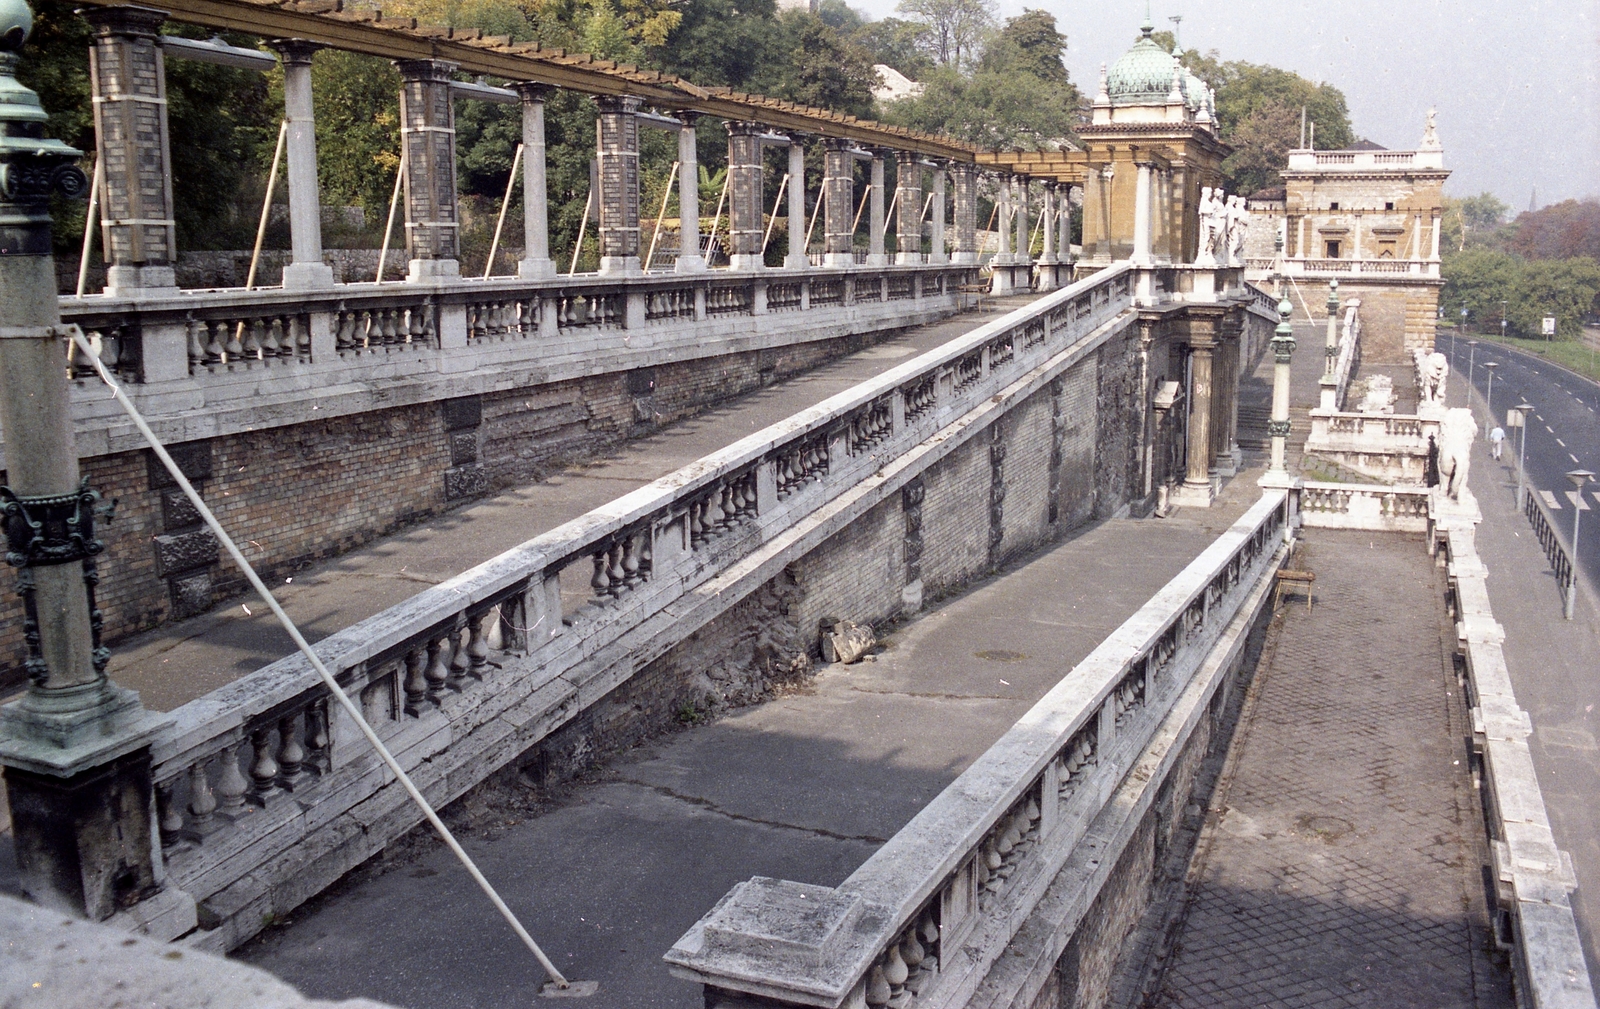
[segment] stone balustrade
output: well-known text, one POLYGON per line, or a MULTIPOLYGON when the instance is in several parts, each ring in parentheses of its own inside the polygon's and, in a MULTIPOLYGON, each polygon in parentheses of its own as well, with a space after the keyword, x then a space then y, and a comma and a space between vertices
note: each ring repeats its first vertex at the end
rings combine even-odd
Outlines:
POLYGON ((1426 532, 1429 527, 1430 489, 1421 486, 1407 487, 1330 482, 1305 481, 1298 485, 1297 506, 1303 524, 1309 527, 1355 529, 1401 532, 1426 532))
POLYGON ((1476 552, 1474 525, 1464 522, 1442 532, 1436 543, 1449 577, 1449 604, 1456 619, 1458 653, 1465 660, 1461 681, 1472 716, 1472 748, 1480 776, 1494 877, 1485 881, 1491 900, 1496 945, 1511 955, 1519 1004, 1540 1009, 1589 1009, 1596 1001, 1570 899, 1577 882, 1569 855, 1557 848, 1527 740, 1533 729, 1528 713, 1517 704, 1503 648, 1504 628, 1494 620, 1487 589, 1487 570, 1476 552))
MULTIPOLYGON (((945 265, 806 270, 802 273, 709 271, 695 274, 609 277, 590 274, 544 280, 496 279, 423 283, 352 284, 312 291, 234 289, 127 298, 96 295, 61 298, 62 320, 82 326, 162 437, 175 442, 507 387, 508 376, 531 385, 656 364, 924 323, 957 311, 960 286, 976 278, 976 268, 945 265), (786 314, 783 326, 752 325, 761 315, 786 314)), ((74 405, 80 452, 99 455, 142 445, 115 405, 104 397, 89 362, 78 361, 74 405)))
POLYGON ((1371 477, 1389 482, 1419 486, 1425 482, 1430 439, 1437 443, 1440 433, 1440 418, 1431 416, 1365 414, 1313 408, 1310 412, 1311 430, 1306 441, 1306 452, 1327 459, 1371 477))
MULTIPOLYGON (((1137 272, 1124 263, 1063 289, 576 519, 321 641, 315 649, 429 795, 445 801, 523 752, 715 616, 808 550, 959 443, 976 419, 1036 391, 1132 322, 1137 272)), ((221 918, 202 943, 226 949, 259 929, 262 914, 284 912, 416 822, 414 814, 301 655, 291 655, 177 709, 153 750, 167 872, 174 884, 221 918), (287 867, 316 864, 308 875, 287 867)), ((1251 576, 1243 542, 1278 521, 1258 515, 1251 532, 1203 578, 1182 605, 1195 608, 1181 634, 1144 651, 1162 655, 1214 630, 1214 605, 1251 576)), ((1093 741, 1135 738, 1117 723, 1169 686, 1159 661, 1131 681, 1123 669, 1093 741)), ((804 284, 839 284, 848 298, 862 277, 811 277, 804 284)), ((1054 780, 1059 793, 1082 768, 1081 763, 1054 780)))
MULTIPOLYGON (((765 1004, 867 1007, 962 1006, 984 985, 998 1004, 1030 1004, 1032 996, 994 973, 1022 974, 1002 957, 1048 896, 1085 910, 1115 863, 1142 803, 1123 792, 1156 790, 1192 719, 1227 663, 1216 656, 1239 646, 1283 558, 1288 499, 1284 491, 1271 491, 1063 679, 1000 739, 842 884, 832 888, 759 877, 738 885, 677 942, 665 958, 673 973, 706 985, 708 1005, 756 995, 765 1004)), ((1029 963, 1053 963, 1043 931, 1034 930, 1029 963)))
POLYGON ((1332 259, 1251 257, 1245 261, 1246 268, 1252 271, 1294 278, 1309 277, 1321 278, 1332 277, 1380 277, 1401 275, 1411 277, 1440 278, 1440 262, 1432 260, 1410 259, 1332 259))

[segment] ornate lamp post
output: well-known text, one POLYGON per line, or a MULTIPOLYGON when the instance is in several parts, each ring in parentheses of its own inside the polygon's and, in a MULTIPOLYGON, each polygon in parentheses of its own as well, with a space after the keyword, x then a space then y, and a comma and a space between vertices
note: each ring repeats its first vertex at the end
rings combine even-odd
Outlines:
POLYGON ((1492 394, 1495 371, 1499 366, 1499 362, 1489 361, 1484 365, 1489 375, 1487 383, 1486 398, 1486 407, 1488 414, 1488 422, 1485 426, 1485 436, 1487 441, 1494 427, 1496 418, 1492 406, 1492 394))
POLYGON ((43 134, 47 117, 35 94, 14 80, 19 50, 32 28, 32 14, 22 0, 0 0, 0 292, 0 420, 6 433, 5 468, 9 485, 0 489, 8 563, 19 570, 17 592, 23 598, 28 684, 24 697, 0 709, 0 762, 4 767, 23 888, 37 903, 98 921, 159 889, 153 870, 149 738, 166 719, 143 711, 136 694, 113 684, 104 673, 109 653, 100 643, 101 616, 95 604, 97 495, 80 477, 71 417, 64 337, 56 298, 49 203, 52 191, 76 197, 88 182, 76 163, 82 153, 43 134))
POLYGON ((1593 479, 1595 475, 1591 470, 1576 469, 1565 474, 1575 487, 1572 495, 1573 511, 1573 525, 1571 547, 1571 561, 1572 569, 1565 599, 1565 618, 1571 621, 1573 617, 1579 572, 1579 519, 1583 508, 1581 499, 1584 489, 1593 479))
POLYGON ((1278 305, 1280 320, 1271 343, 1275 361, 1272 406, 1268 429, 1271 440, 1271 459, 1269 468, 1260 481, 1265 486, 1288 486, 1290 480, 1285 466, 1286 441, 1291 429, 1289 414, 1290 363, 1296 346, 1290 319, 1293 311, 1293 304, 1285 297, 1278 305))
POLYGON ((1325 352, 1325 369, 1320 384, 1320 407, 1324 410, 1334 410, 1338 408, 1338 384, 1336 372, 1339 353, 1338 320, 1340 305, 1338 294, 1338 281, 1335 279, 1330 281, 1326 306, 1328 313, 1325 352))

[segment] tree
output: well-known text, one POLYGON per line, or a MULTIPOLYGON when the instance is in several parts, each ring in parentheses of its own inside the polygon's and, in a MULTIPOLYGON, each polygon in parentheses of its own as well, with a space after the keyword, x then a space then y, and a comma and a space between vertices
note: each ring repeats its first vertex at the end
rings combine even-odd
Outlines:
POLYGON ((1067 38, 1057 30, 1055 17, 1046 11, 1025 8, 1022 14, 1007 20, 997 35, 987 46, 981 62, 983 67, 990 70, 1025 72, 1042 81, 1057 84, 1068 84, 1068 73, 1062 61, 1067 47, 1067 38))
POLYGON ((1485 240, 1502 225, 1509 207, 1490 193, 1484 192, 1477 195, 1458 199, 1446 196, 1441 221, 1443 246, 1461 251, 1465 249, 1470 239, 1485 240))
POLYGON ((1584 256, 1555 260, 1528 260, 1514 254, 1480 246, 1447 256, 1442 269, 1446 284, 1440 298, 1447 317, 1464 319, 1481 330, 1497 330, 1503 313, 1509 335, 1533 338, 1541 333, 1541 320, 1548 315, 1557 318, 1557 338, 1574 339, 1581 330, 1582 316, 1593 309, 1600 292, 1600 262, 1584 256))
POLYGON ((928 26, 891 17, 859 26, 848 37, 869 52, 873 61, 890 66, 914 80, 920 80, 934 68, 935 64, 928 54, 928 26))
POLYGON ((976 59, 984 37, 995 21, 993 0, 902 0, 896 10, 927 27, 928 31, 925 42, 930 55, 939 65, 959 68, 976 59))
POLYGON ((1232 130, 1226 141, 1236 149, 1222 165, 1233 191, 1247 195, 1278 184, 1281 180, 1281 171, 1287 164, 1288 152, 1298 146, 1299 112, 1279 102, 1258 107, 1232 130))
MULTIPOLYGON (((1600 258, 1600 200, 1591 198, 1583 201, 1569 200, 1519 215, 1510 227, 1506 245, 1513 251, 1532 259, 1566 259, 1576 257, 1600 258)), ((1506 208, 1496 200, 1503 216, 1506 208)))
POLYGON ((878 79, 870 53, 809 12, 790 10, 778 19, 780 35, 776 42, 788 59, 771 60, 753 82, 763 94, 864 117, 871 114, 872 90, 878 79))

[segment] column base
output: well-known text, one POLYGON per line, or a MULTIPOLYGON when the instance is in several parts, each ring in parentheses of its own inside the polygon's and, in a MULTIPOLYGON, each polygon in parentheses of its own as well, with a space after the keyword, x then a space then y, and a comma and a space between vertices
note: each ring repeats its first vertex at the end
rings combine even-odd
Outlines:
POLYGON ((765 268, 764 256, 758 254, 740 253, 731 255, 729 269, 735 271, 757 271, 765 268))
POLYGON ((950 257, 949 262, 954 265, 975 265, 980 262, 978 253, 969 251, 959 251, 953 253, 950 257))
POLYGON ((557 269, 555 263, 548 259, 530 259, 519 260, 518 269, 519 278, 529 280, 549 279, 557 276, 557 269))
POLYGON ((334 284, 332 267, 320 262, 289 263, 283 270, 283 289, 288 290, 317 290, 331 288, 334 284))
POLYGON ((674 271, 680 274, 702 273, 708 269, 706 261, 703 256, 695 255, 689 256, 679 256, 676 261, 674 271))
POLYGON ((608 276, 639 276, 643 274, 640 257, 635 256, 601 256, 597 273, 608 276))
POLYGON ((882 253, 870 253, 866 258, 865 265, 869 267, 880 267, 889 265, 889 260, 887 255, 882 253))
POLYGON ((175 272, 172 266, 143 266, 111 265, 107 270, 104 294, 115 297, 136 297, 146 293, 168 293, 176 291, 175 272))
POLYGON ((990 294, 997 296, 1011 294, 1014 289, 1012 272, 1009 267, 1002 266, 994 268, 992 273, 990 294))
POLYGON ((413 259, 408 262, 407 282, 413 283, 452 279, 460 279, 459 261, 454 259, 413 259))
POLYGON ((1268 469, 1257 481, 1257 485, 1264 489, 1288 489, 1299 485, 1299 480, 1284 470, 1268 469))
POLYGON ((1213 485, 1210 480, 1200 482, 1185 482, 1175 487, 1170 494, 1169 501, 1173 506, 1208 508, 1214 499, 1213 485))
POLYGON ((783 268, 791 270, 803 270, 810 268, 810 261, 808 256, 802 254, 798 255, 790 254, 785 257, 783 268))
POLYGON ((0 708, 0 765, 58 777, 69 777, 147 745, 150 738, 172 720, 170 716, 142 709, 138 693, 103 679, 89 683, 49 690, 30 688, 23 697, 0 708))
POLYGON ((902 253, 896 252, 894 260, 895 265, 922 265, 923 261, 921 253, 902 253))
POLYGON ((948 264, 952 261, 949 256, 941 252, 938 252, 929 254, 928 265, 944 265, 948 264))
POLYGON ((851 267, 855 265, 853 252, 830 252, 824 254, 824 267, 832 268, 851 267))

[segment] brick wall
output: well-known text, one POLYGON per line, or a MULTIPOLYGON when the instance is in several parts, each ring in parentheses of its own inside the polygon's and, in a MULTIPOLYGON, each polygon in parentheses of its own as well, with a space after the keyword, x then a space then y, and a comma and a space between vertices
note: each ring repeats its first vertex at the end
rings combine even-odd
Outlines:
MULTIPOLYGON (((1345 280, 1340 283, 1340 299, 1360 298, 1363 324, 1362 351, 1363 362, 1377 364, 1411 364, 1414 349, 1433 349, 1436 332, 1439 287, 1435 285, 1409 284, 1368 285, 1357 281, 1345 280)), ((1300 282, 1299 288, 1317 323, 1325 323, 1325 305, 1328 292, 1327 283, 1300 282)), ((1304 317, 1299 298, 1295 298, 1297 319, 1304 317)))

